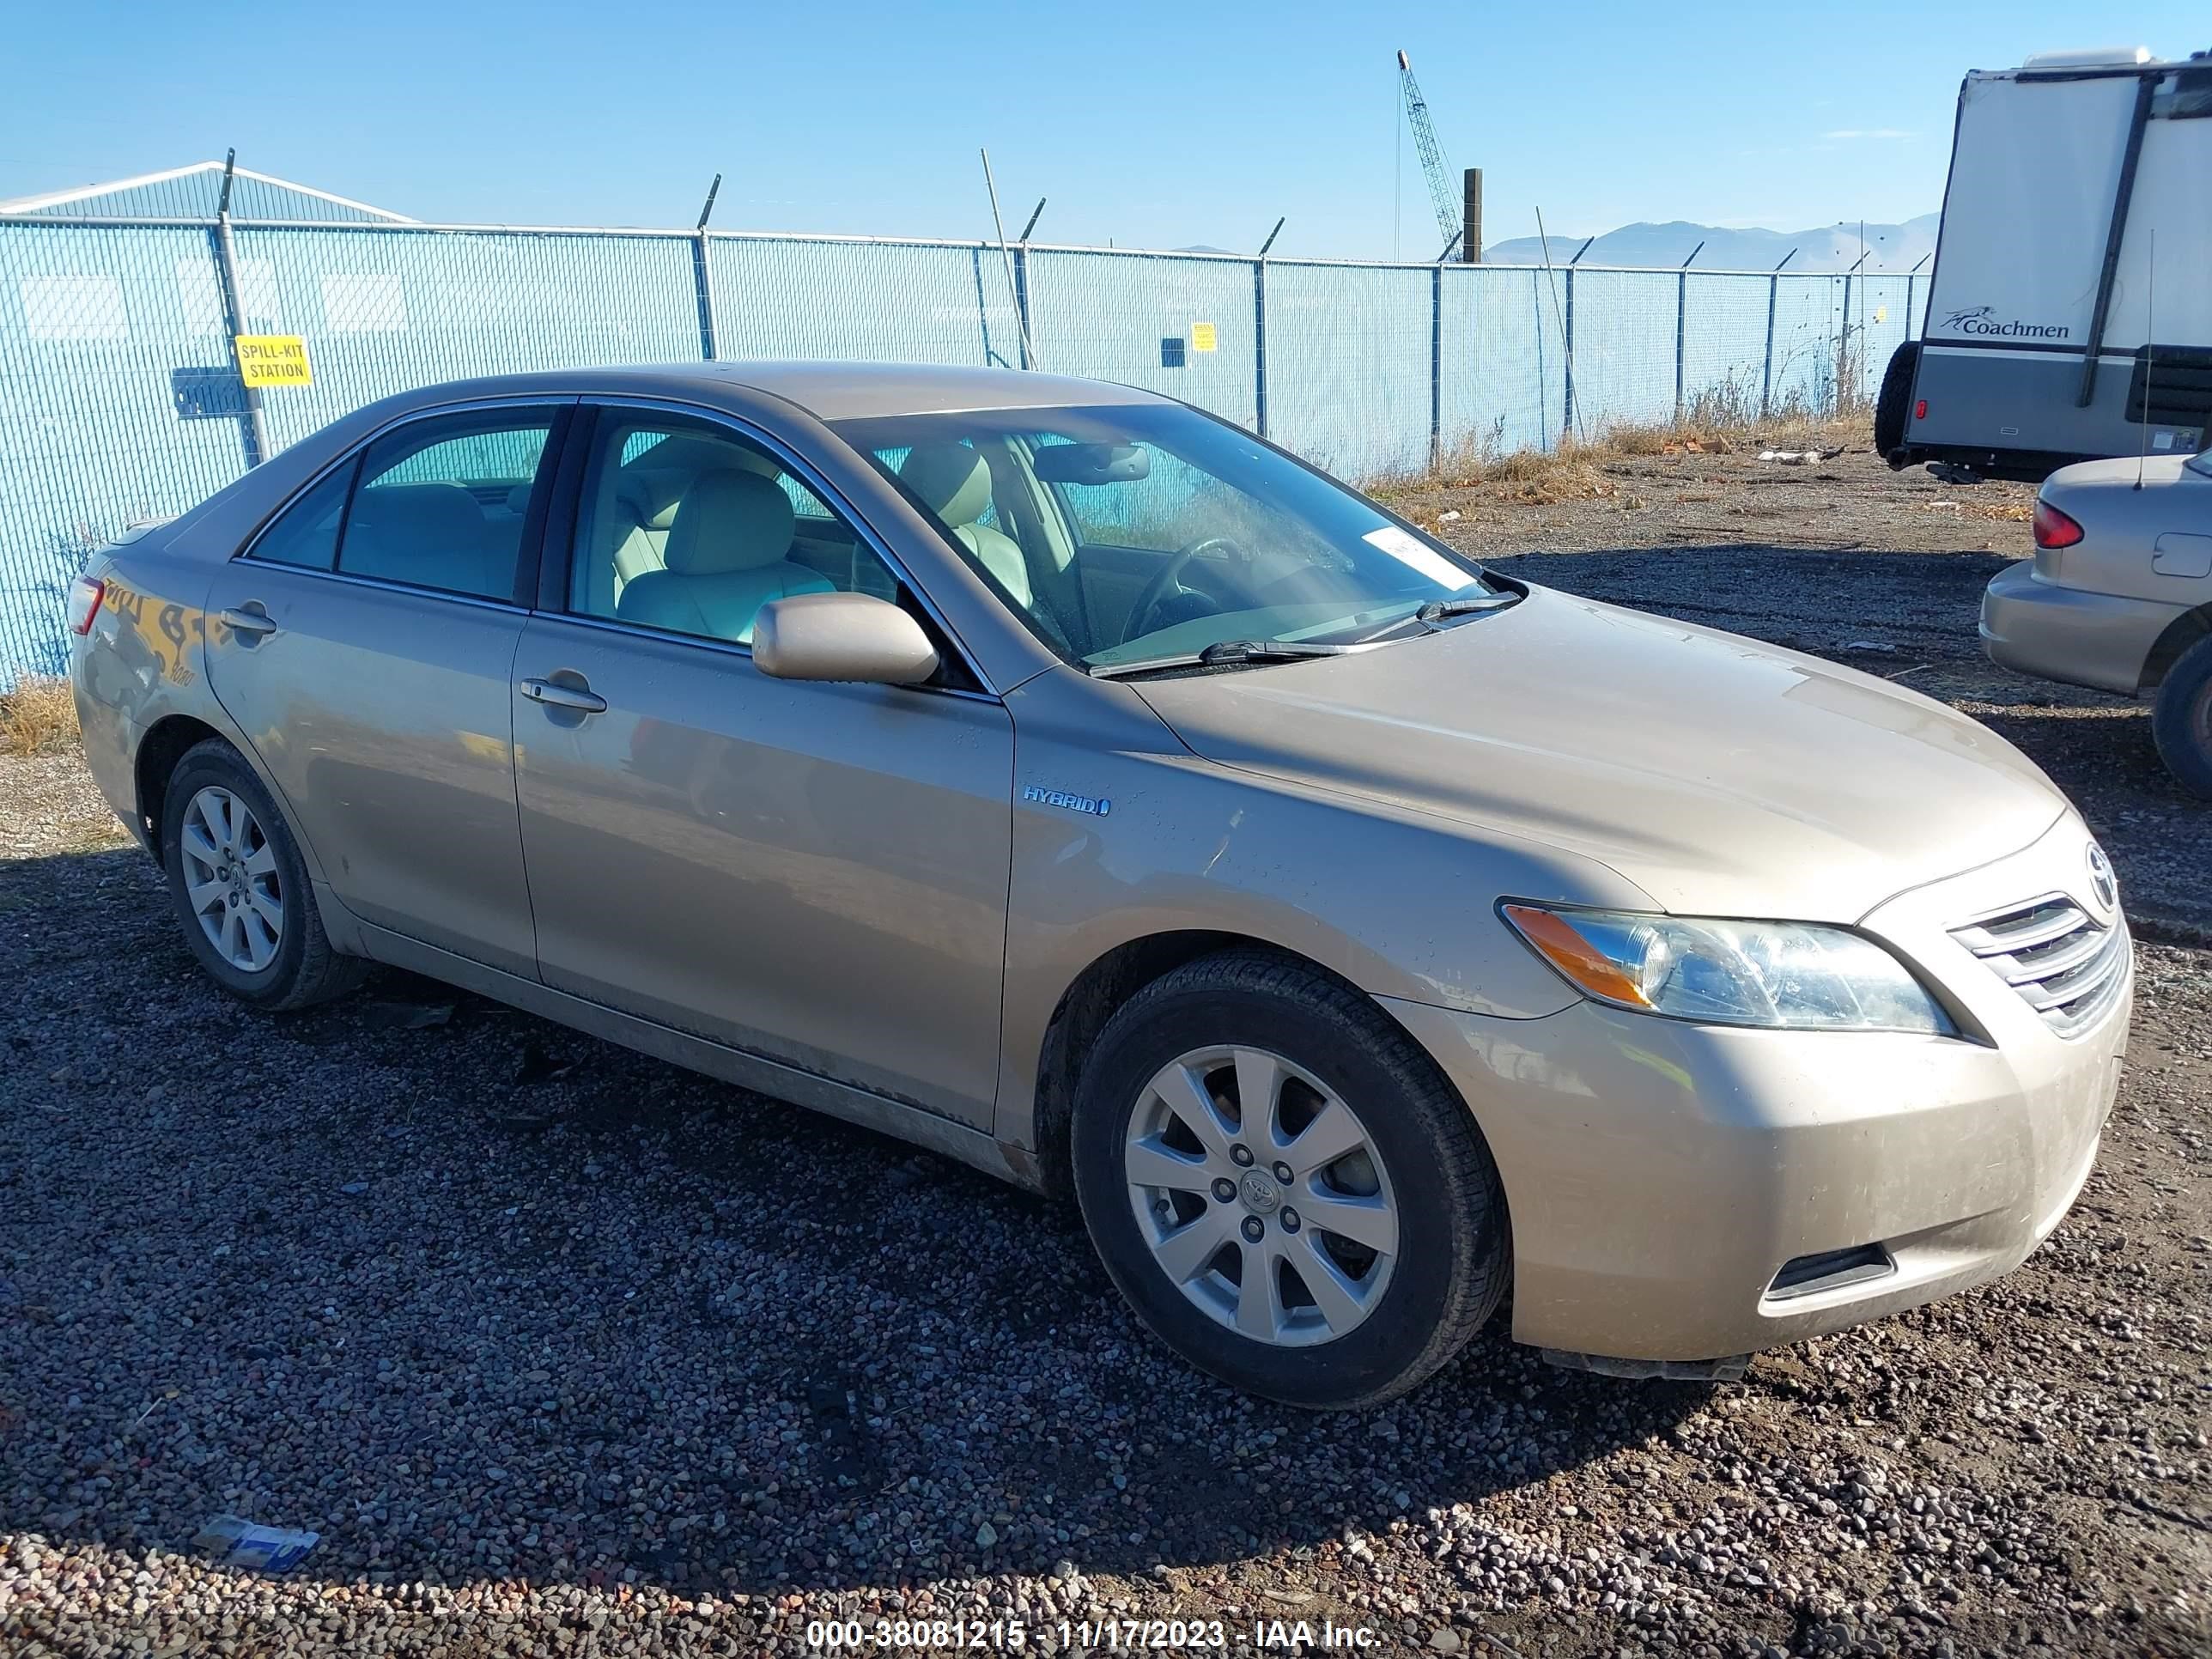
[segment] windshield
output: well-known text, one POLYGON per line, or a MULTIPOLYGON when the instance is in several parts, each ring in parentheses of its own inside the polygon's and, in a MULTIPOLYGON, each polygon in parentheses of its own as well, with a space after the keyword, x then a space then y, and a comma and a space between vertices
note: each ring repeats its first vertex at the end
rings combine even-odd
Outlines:
POLYGON ((836 431, 902 487, 1037 635, 1070 661, 1096 669, 1195 655, 1226 642, 1339 644, 1411 623, 1425 605, 1492 593, 1478 565, 1398 524, 1363 497, 1224 422, 1178 404, 928 413, 836 422, 836 431))

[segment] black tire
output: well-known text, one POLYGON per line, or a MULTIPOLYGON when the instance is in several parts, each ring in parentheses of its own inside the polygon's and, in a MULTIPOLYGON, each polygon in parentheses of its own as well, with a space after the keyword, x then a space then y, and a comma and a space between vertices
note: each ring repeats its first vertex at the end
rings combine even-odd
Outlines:
POLYGON ((1876 403, 1874 423, 1874 447, 1878 455, 1887 458, 1904 447, 1906 435, 1908 410, 1912 391, 1920 348, 1917 341, 1905 341, 1896 349, 1884 373, 1876 403))
POLYGON ((1078 1088, 1071 1134, 1073 1182, 1088 1230, 1110 1275, 1151 1331, 1189 1363, 1244 1391, 1304 1408, 1343 1409, 1377 1405, 1415 1388, 1457 1352, 1493 1314, 1510 1278, 1510 1228, 1497 1169, 1467 1107, 1430 1059, 1369 1000, 1310 964, 1257 951, 1236 949, 1194 961, 1146 987, 1116 1013, 1096 1043, 1078 1088), (1153 1076, 1181 1054, 1228 1043, 1262 1048, 1286 1059, 1352 1103, 1386 1170, 1398 1214, 1399 1250, 1375 1308, 1344 1335, 1304 1346, 1277 1346, 1243 1335, 1195 1306, 1155 1259, 1133 1211, 1123 1158, 1127 1127, 1153 1076))
POLYGON ((211 738, 186 751, 173 771, 164 793, 161 848, 171 900, 188 947, 208 975, 239 999, 266 1012, 289 1011, 329 1000, 356 988, 368 969, 367 962, 338 954, 331 945, 315 906, 312 886, 290 829, 256 774, 229 744, 211 738), (245 971, 226 958, 204 932, 187 896, 182 843, 186 816, 199 792, 213 785, 228 792, 246 804, 274 860, 282 906, 282 926, 271 960, 257 970, 245 971))
POLYGON ((2212 636, 2192 646, 2171 668, 2161 683, 2154 709, 2152 726, 2155 744, 2164 763, 2185 788, 2202 798, 2212 799, 2212 636))

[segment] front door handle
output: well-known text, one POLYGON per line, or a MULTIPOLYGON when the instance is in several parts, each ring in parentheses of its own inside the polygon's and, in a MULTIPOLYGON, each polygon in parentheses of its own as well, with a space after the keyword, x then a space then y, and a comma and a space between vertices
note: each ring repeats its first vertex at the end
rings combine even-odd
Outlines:
POLYGON ((608 707, 607 700, 586 689, 543 678, 528 678, 520 683, 522 696, 541 704, 588 714, 604 713, 608 707))
POLYGON ((277 625, 261 608, 258 602, 250 602, 246 607, 225 609, 219 613, 218 621, 234 632, 249 640, 256 640, 276 631, 277 625))

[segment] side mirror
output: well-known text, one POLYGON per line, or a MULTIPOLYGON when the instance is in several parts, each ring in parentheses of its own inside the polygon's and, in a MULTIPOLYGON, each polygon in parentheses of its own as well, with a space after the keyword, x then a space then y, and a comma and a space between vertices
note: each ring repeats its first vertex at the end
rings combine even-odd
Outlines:
POLYGON ((791 596, 766 603, 758 612, 752 629, 752 657, 760 672, 784 679, 914 685, 928 679, 939 666, 939 656, 920 624, 908 613, 884 599, 858 592, 830 592, 791 596))

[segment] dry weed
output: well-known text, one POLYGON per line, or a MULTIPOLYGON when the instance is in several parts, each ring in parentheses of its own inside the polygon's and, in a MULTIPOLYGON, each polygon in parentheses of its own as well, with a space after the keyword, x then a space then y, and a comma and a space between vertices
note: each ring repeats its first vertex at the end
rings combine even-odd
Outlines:
POLYGON ((78 739, 79 729, 72 693, 67 681, 50 677, 25 677, 18 679, 12 689, 0 693, 0 754, 30 755, 53 752, 68 748, 78 739))

